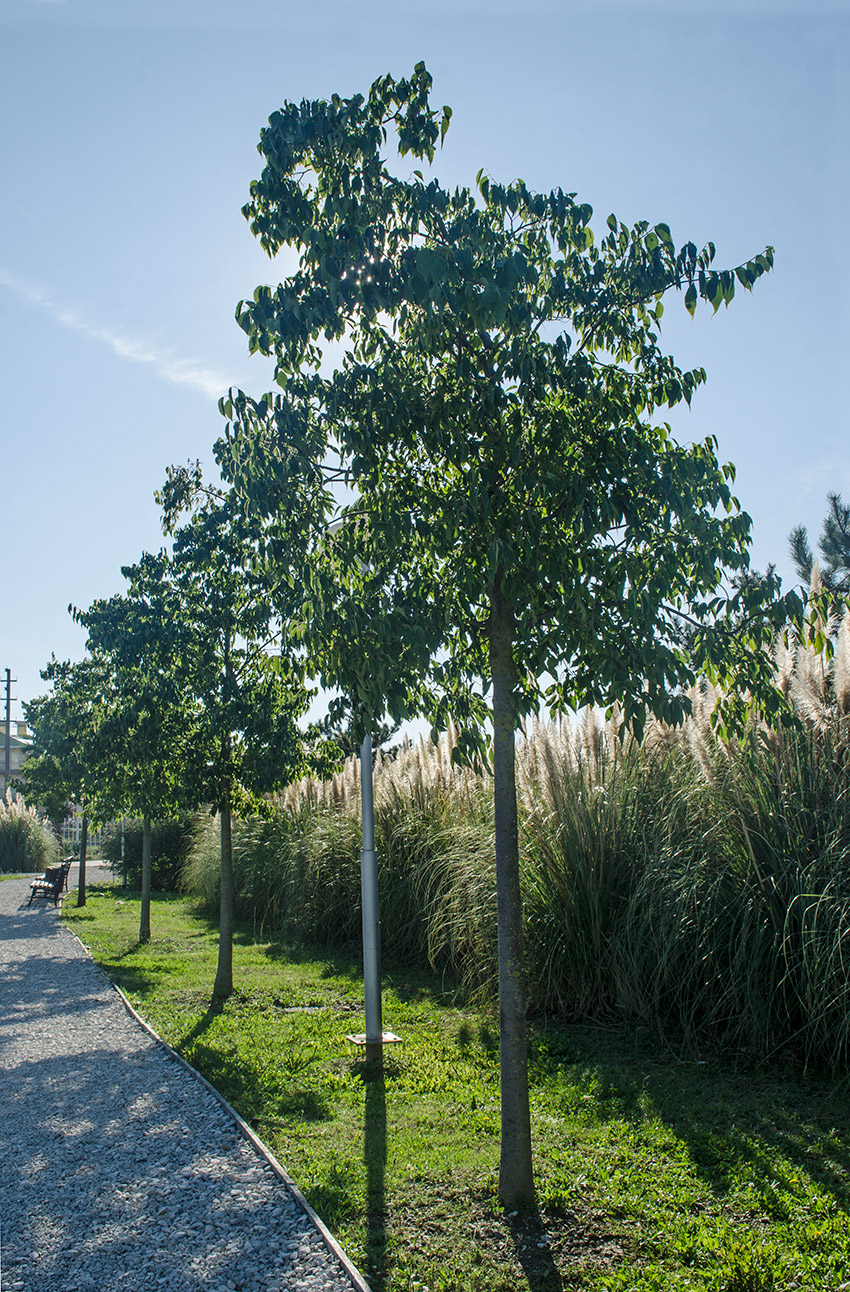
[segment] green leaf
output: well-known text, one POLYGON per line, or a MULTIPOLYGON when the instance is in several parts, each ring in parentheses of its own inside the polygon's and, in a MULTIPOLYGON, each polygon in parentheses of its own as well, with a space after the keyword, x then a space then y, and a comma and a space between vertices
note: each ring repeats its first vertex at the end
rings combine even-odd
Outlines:
POLYGON ((440 137, 441 147, 450 124, 452 115, 452 110, 449 106, 445 105, 443 109, 442 119, 440 129, 440 137))

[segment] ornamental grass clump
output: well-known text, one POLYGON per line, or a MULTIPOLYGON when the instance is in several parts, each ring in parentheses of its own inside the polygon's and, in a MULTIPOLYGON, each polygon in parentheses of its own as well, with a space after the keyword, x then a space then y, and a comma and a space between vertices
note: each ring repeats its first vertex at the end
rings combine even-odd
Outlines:
POLYGON ((636 1020, 692 1048, 710 1041, 763 1058, 783 1053, 845 1073, 850 1063, 850 619, 849 613, 839 630, 826 626, 838 643, 832 662, 799 644, 777 648, 777 680, 793 701, 799 725, 774 731, 756 724, 739 741, 719 741, 709 725, 716 697, 706 685, 692 693, 693 715, 675 730, 650 723, 640 745, 599 715, 586 714, 582 724, 538 725, 519 758, 525 802, 524 889, 530 998, 537 1008, 554 1013, 636 1020))
POLYGON ((57 841, 49 825, 41 821, 35 807, 28 807, 22 797, 13 798, 11 789, 7 789, 4 798, 0 800, 0 871, 5 873, 42 871, 58 859, 59 850, 57 841))
POLYGON ((523 878, 530 999, 538 1009, 581 1017, 646 1014, 642 980, 646 972, 657 972, 665 941, 674 935, 650 916, 639 933, 635 920, 647 915, 655 893, 666 894, 685 857, 705 855, 712 842, 705 781, 683 734, 650 722, 642 744, 622 732, 617 714, 609 722, 589 710, 579 725, 567 722, 535 727, 519 758, 525 815, 523 831, 523 878))
POLYGON ((840 624, 826 623, 823 628, 837 643, 832 661, 798 644, 778 657, 778 677, 801 719, 798 729, 759 730, 747 748, 729 760, 722 783, 730 857, 729 875, 740 885, 739 916, 757 930, 761 951, 759 964, 750 966, 752 989, 760 1001, 759 1029, 749 1042, 758 1051, 784 1044, 808 1059, 824 1059, 834 1070, 850 1066, 850 801, 850 609, 840 624))
MULTIPOLYGON (((623 730, 618 712, 531 723, 517 745, 522 881, 530 1010, 534 1012, 639 1023, 689 1050, 718 1045, 761 1058, 786 1053, 839 1074, 850 1067, 850 643, 850 613, 840 627, 825 625, 838 645, 830 662, 799 643, 776 646, 777 682, 792 701, 799 723, 775 730, 756 723, 739 739, 721 741, 710 726, 717 694, 705 683, 691 694, 692 716, 677 729, 649 720, 640 743, 623 730)), ((425 740, 375 760, 375 808, 384 955, 387 962, 426 962, 453 980, 496 999, 496 934, 493 826, 488 774, 452 764, 453 731, 435 746, 425 740)), ((293 939, 327 947, 357 947, 360 939, 360 791, 358 763, 353 758, 327 783, 304 781, 287 789, 271 822, 241 822, 235 833, 234 860, 239 914, 293 939)), ((192 852, 185 881, 211 907, 217 899, 217 845, 211 821, 192 852)))
MULTIPOLYGON (((375 771, 375 820, 381 899, 382 949, 386 958, 400 962, 420 961, 480 984, 495 971, 495 895, 493 889, 493 826, 482 777, 450 762, 455 733, 449 732, 436 747, 427 742, 407 743, 392 756, 377 755, 375 771)), ((333 779, 323 784, 307 778, 285 791, 273 820, 234 823, 234 878, 237 915, 293 939, 333 948, 356 946, 361 936, 360 889, 360 785, 358 760, 351 758, 333 779)), ((184 872, 184 885, 211 910, 217 901, 217 822, 210 821, 198 832, 184 872)))
MULTIPOLYGON (((327 946, 350 944, 354 940, 359 914, 359 871, 351 863, 359 854, 359 825, 352 818, 319 809, 312 812, 280 812, 269 820, 255 819, 233 821, 234 910, 237 918, 252 921, 256 927, 275 931, 296 941, 327 946)), ((207 818, 199 826, 184 872, 184 885, 209 910, 217 909, 219 897, 219 819, 207 818)))

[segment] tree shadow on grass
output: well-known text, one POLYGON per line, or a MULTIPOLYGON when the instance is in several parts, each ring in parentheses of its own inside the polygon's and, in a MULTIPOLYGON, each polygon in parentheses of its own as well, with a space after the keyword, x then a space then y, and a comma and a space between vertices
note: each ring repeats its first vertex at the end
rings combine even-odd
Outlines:
POLYGON ((333 1163, 323 1171, 322 1182, 303 1189, 310 1204, 322 1218, 332 1232, 336 1232, 346 1224, 356 1219, 360 1209, 360 1204, 352 1189, 351 1173, 344 1164, 333 1163))
POLYGON ((810 1076, 786 1061, 762 1067, 717 1057, 704 1061, 682 1062, 651 1040, 638 1045, 625 1029, 621 1032, 579 1026, 538 1028, 532 1047, 532 1070, 535 1080, 547 1083, 569 1072, 571 1082, 586 1086, 592 1097, 593 1115, 603 1122, 622 1120, 636 1125, 657 1116, 686 1148, 695 1173, 717 1199, 724 1200, 743 1177, 753 1184, 753 1205, 779 1223, 790 1218, 782 1193, 793 1196, 799 1173, 810 1176, 845 1211, 850 1211, 850 1117, 846 1100, 824 1079, 810 1076))
POLYGON ((386 1099, 386 1075, 383 1057, 378 1057, 356 1062, 351 1069, 362 1081, 364 1092, 364 1129, 363 1152, 366 1170, 366 1229, 364 1246, 366 1250, 366 1277, 374 1292, 382 1292, 386 1286, 389 1266, 386 1190, 387 1134, 386 1099))
POLYGON ((549 1247, 549 1238, 544 1220, 539 1211, 536 1208, 507 1217, 517 1258, 523 1270, 531 1292, 560 1292, 565 1287, 549 1247))
POLYGON ((174 1047, 181 1053, 193 1045, 197 1039, 205 1033, 214 1020, 222 1015, 226 1003, 222 998, 213 996, 206 1010, 189 1031, 176 1042, 174 1047))
POLYGON ((725 1196, 743 1174, 751 1181, 754 1189, 753 1205, 779 1223, 792 1218, 788 1202, 798 1191, 798 1175, 808 1175, 846 1213, 850 1212, 850 1123, 846 1103, 840 1103, 829 1088, 817 1081, 798 1079, 777 1083, 775 1074, 755 1071, 725 1099, 721 1075, 719 1097, 713 1088, 717 1071, 706 1073, 706 1094, 701 1106, 677 1095, 666 1083, 662 1089, 649 1091, 657 1112, 686 1145, 696 1171, 716 1196, 725 1196))
POLYGON ((196 1040, 179 1049, 184 1058, 206 1078, 246 1121, 259 1126, 267 1125, 273 1127, 278 1120, 325 1121, 332 1117, 332 1110, 323 1094, 308 1087, 270 1083, 267 1075, 254 1069, 249 1061, 239 1058, 229 1051, 196 1040))

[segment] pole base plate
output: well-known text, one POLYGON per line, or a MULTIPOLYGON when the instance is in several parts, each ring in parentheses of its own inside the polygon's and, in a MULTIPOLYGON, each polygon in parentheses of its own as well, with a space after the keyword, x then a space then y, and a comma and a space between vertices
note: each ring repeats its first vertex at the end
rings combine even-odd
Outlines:
POLYGON ((390 1044, 401 1043, 401 1038, 395 1034, 390 1032, 382 1032, 380 1038, 373 1041, 369 1040, 365 1034, 347 1034, 345 1039, 353 1044, 362 1047, 373 1044, 390 1044))

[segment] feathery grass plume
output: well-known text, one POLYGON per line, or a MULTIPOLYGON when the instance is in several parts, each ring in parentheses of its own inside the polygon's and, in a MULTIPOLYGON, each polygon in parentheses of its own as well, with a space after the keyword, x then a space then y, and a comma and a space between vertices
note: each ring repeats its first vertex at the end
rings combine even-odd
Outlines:
POLYGON ((827 691, 830 665, 820 654, 815 652, 801 642, 797 647, 794 670, 790 680, 790 693, 797 712, 805 721, 815 726, 824 726, 830 719, 827 691))
POLYGON ((643 742, 652 753, 663 756, 676 750, 682 736, 682 728, 665 722, 650 715, 647 721, 643 738, 643 742))
POLYGON ((775 667, 774 683, 786 699, 790 698, 797 651, 797 643, 789 638, 788 634, 780 634, 775 641, 773 651, 775 667))
POLYGON ((562 791, 566 783, 564 761, 571 762, 570 741, 562 720, 545 725, 535 718, 530 734, 518 743, 517 772, 518 798, 525 811, 533 812, 541 799, 550 811, 558 813, 563 810, 562 791))
POLYGON ((592 770, 592 775, 598 779, 602 773, 604 746, 604 734, 598 711, 589 706, 583 712, 581 722, 581 741, 580 756, 585 759, 588 765, 592 770))
POLYGON ((713 732, 711 719, 719 698, 719 690, 705 679, 701 679, 688 693, 691 704, 691 713, 688 720, 684 725, 683 734, 688 744, 691 755, 695 758, 708 784, 713 783, 717 770, 717 758, 723 756, 727 747, 716 740, 713 732))
MULTIPOLYGON (((823 652, 817 651, 803 641, 797 641, 793 671, 790 676, 790 694, 799 716, 812 725, 823 727, 830 722, 832 698, 832 663, 823 652)), ((809 627, 812 633, 817 632, 826 638, 833 638, 839 631, 839 624, 832 609, 825 611, 816 598, 823 588, 818 563, 813 563, 810 592, 809 627)))
POLYGON ((809 591, 811 596, 815 596, 823 590, 823 581, 820 568, 820 563, 816 557, 812 564, 809 582, 809 591))
POLYGON ((843 716, 850 714, 850 606, 849 604, 842 618, 838 632, 833 664, 833 690, 838 713, 843 716))
POLYGON ((614 743, 620 741, 623 731, 625 719, 620 704, 614 703, 611 707, 606 720, 607 738, 609 744, 612 748, 614 743))
POLYGON ((4 796, 0 801, 0 872, 7 873, 41 871, 58 860, 59 850, 58 843, 48 823, 41 820, 36 808, 27 806, 22 796, 13 797, 11 788, 7 788, 4 796))

